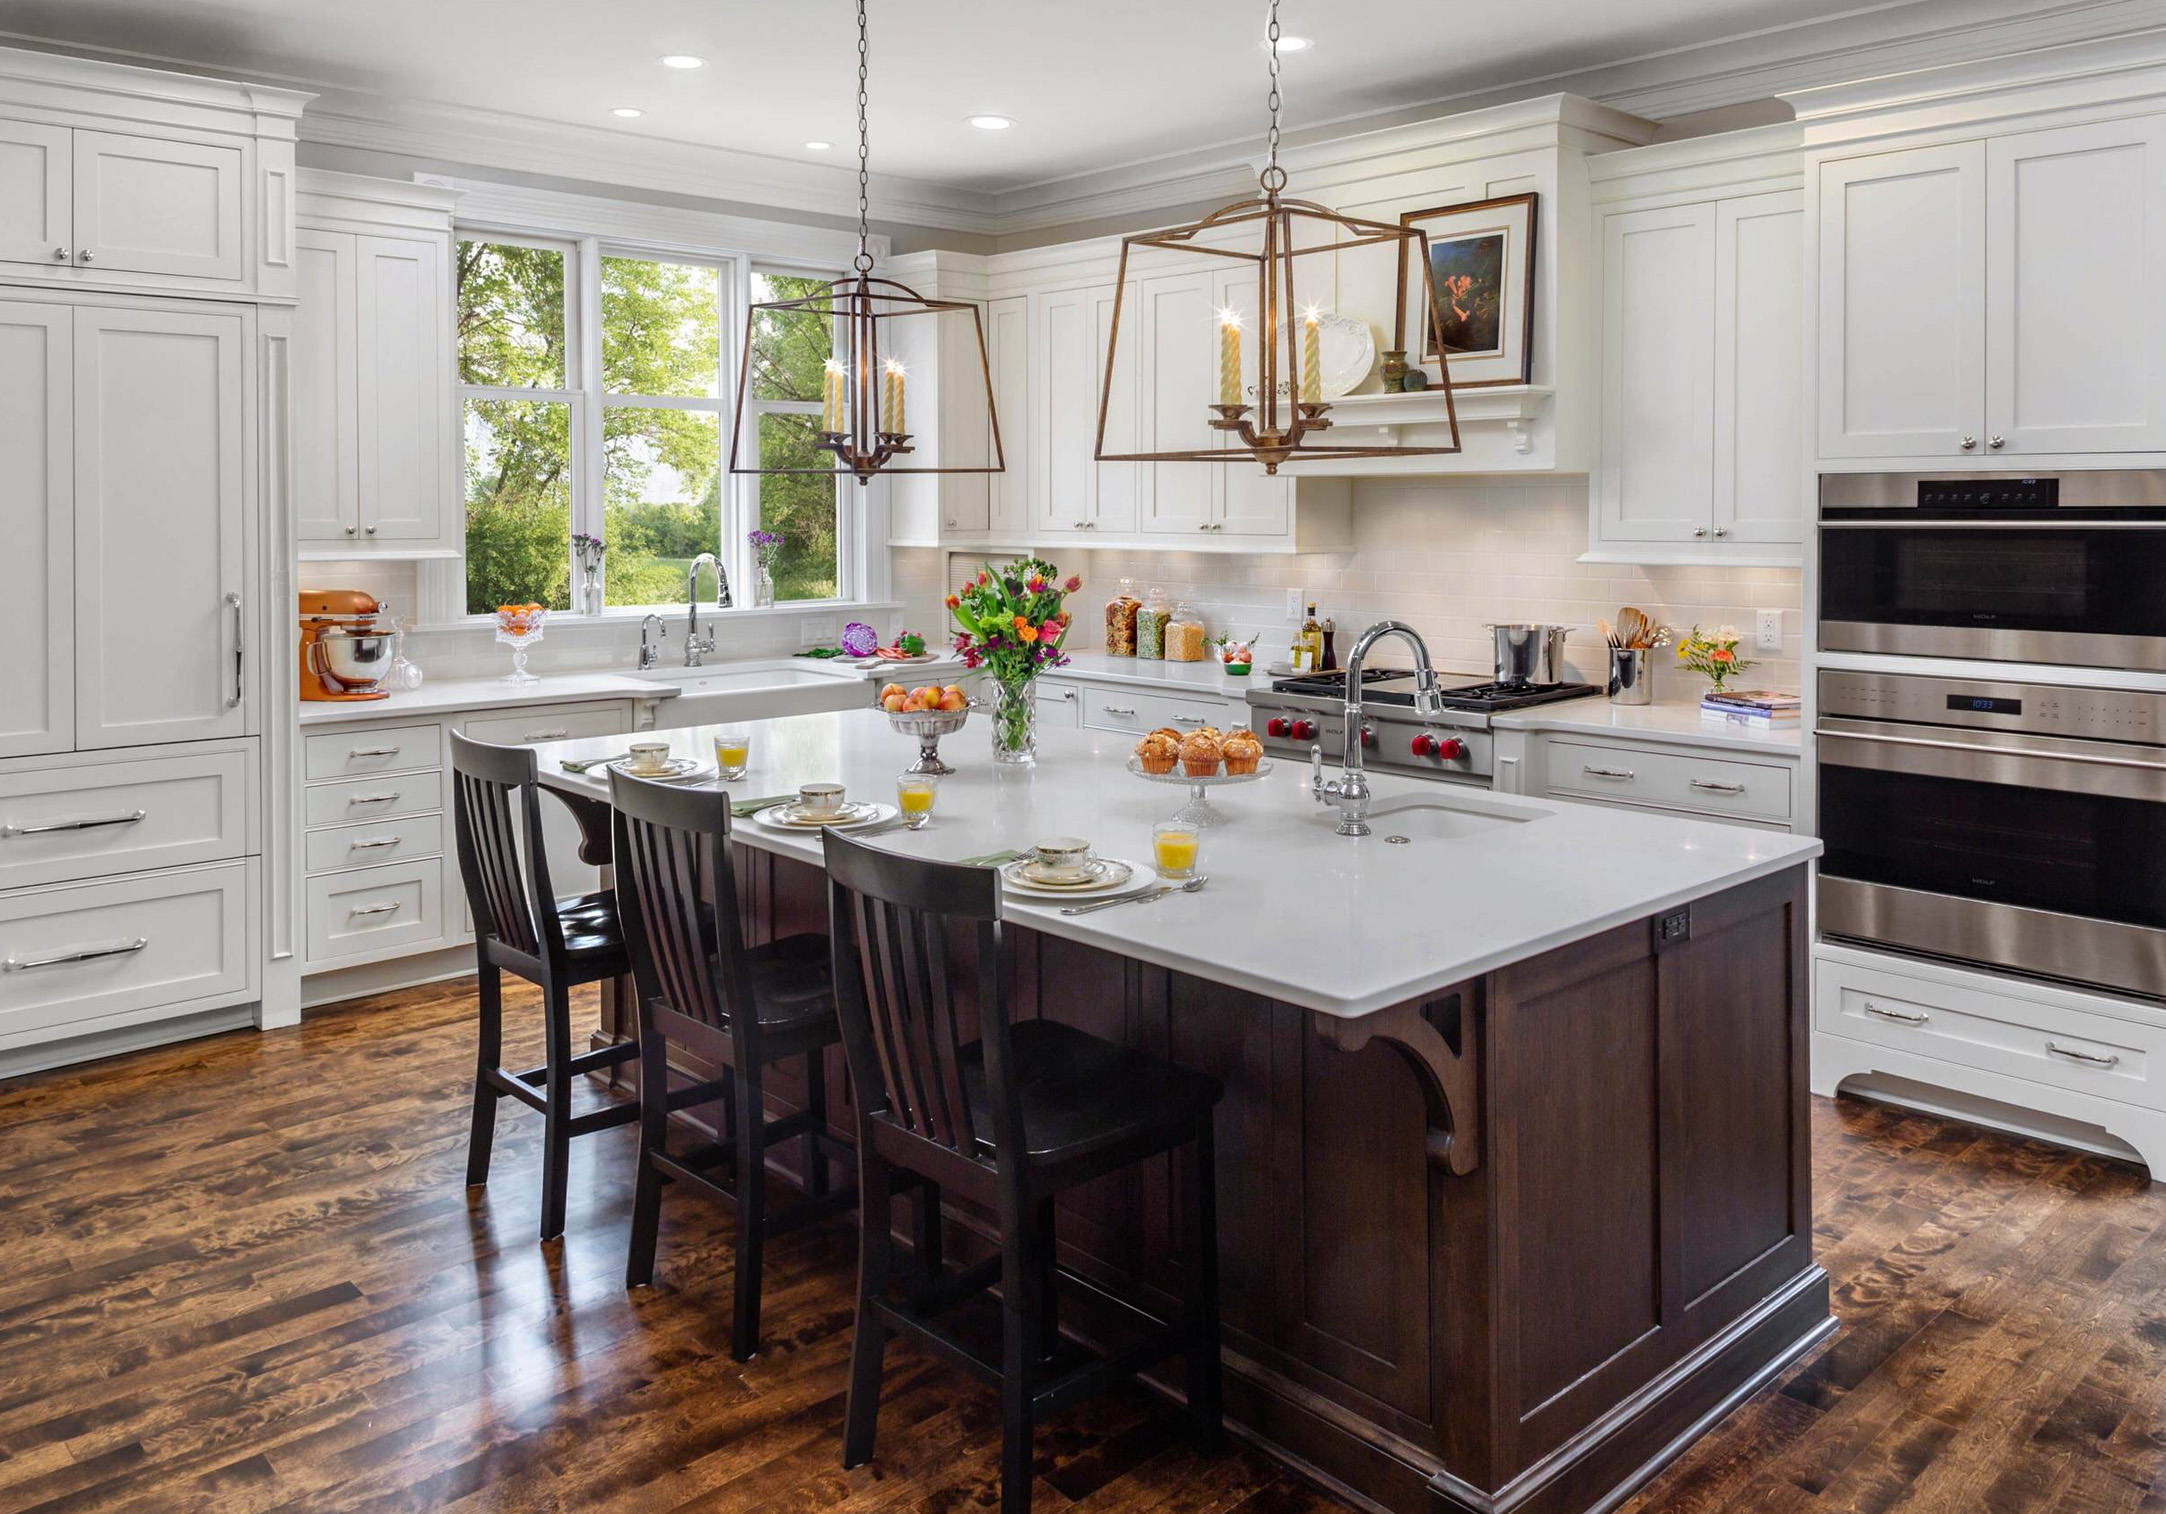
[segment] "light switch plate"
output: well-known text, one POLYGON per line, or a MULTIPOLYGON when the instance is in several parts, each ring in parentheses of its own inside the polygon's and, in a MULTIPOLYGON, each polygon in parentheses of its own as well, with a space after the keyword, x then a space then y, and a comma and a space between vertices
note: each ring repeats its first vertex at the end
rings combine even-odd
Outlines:
POLYGON ((1757 612, 1755 647, 1759 652, 1779 654, 1785 649, 1782 623, 1783 611, 1771 609, 1762 609, 1757 612))
POLYGON ((828 645, 835 642, 839 635, 837 623, 832 617, 808 617, 800 622, 800 643, 806 647, 828 645))
POLYGON ((1298 622, 1303 618, 1304 608, 1300 590, 1288 587, 1285 591, 1285 618, 1291 621, 1298 622))

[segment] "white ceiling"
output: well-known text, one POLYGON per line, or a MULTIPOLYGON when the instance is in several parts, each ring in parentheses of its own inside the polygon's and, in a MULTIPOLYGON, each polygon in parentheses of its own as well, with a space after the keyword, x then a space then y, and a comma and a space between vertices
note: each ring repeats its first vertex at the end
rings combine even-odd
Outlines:
MULTIPOLYGON (((19 36, 249 76, 466 107, 803 163, 847 168, 854 150, 855 38, 847 0, 0 0, 0 30, 19 36), (675 51, 707 56, 710 67, 678 73, 655 61, 675 51), (610 116, 618 105, 645 111, 636 122, 610 116), (809 153, 804 142, 831 140, 833 152, 809 153)), ((873 171, 977 193, 1001 192, 1262 136, 1265 81, 1263 0, 872 0, 873 171), (1015 118, 1012 131, 973 130, 963 118, 983 111, 1015 118)), ((1283 26, 1317 45, 1285 60, 1286 121, 1295 129, 1857 12, 1901 8, 1849 0, 1283 0, 1283 26)))

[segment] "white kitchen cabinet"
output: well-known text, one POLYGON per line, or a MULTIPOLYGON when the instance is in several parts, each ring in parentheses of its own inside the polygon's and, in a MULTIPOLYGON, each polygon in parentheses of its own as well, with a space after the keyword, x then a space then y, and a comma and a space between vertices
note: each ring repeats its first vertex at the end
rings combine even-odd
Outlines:
MULTIPOLYGON (((1125 340, 1109 385, 1105 385, 1105 360, 1113 319, 1115 284, 1108 284, 1050 292, 1038 298, 1033 353, 1035 460, 1039 484, 1031 522, 1037 532, 1073 539, 1089 534, 1108 536, 1134 533, 1138 520, 1141 466, 1133 462, 1096 462, 1096 434, 1102 387, 1107 401, 1106 450, 1114 454, 1137 451, 1141 420, 1134 343, 1125 340)), ((1121 309, 1124 323, 1135 317, 1135 291, 1132 287, 1121 309)))
MULTIPOLYGON (((1132 313, 1125 313, 1124 347, 1131 335, 1142 358, 1139 391, 1143 448, 1149 451, 1219 450, 1221 436, 1208 425, 1217 393, 1218 324, 1211 277, 1202 270, 1141 280, 1132 313)), ((1181 535, 1210 530, 1217 513, 1219 465, 1207 462, 1177 461, 1144 465, 1140 526, 1145 532, 1181 535)))
POLYGON ((8 542, 0 557, 0 715, 0 757, 69 751, 74 745, 74 657, 71 642, 74 545, 72 312, 62 305, 7 301, 0 307, 0 455, 0 500, 5 500, 8 542))
POLYGON ((1603 226, 1603 360, 1602 463, 1596 481, 1598 534, 1602 542, 1687 542, 1708 537, 1713 513, 1714 415, 1715 205, 1702 203, 1608 215, 1603 226))
POLYGON ((457 407, 452 398, 454 321, 450 267, 452 194, 444 190, 312 171, 304 177, 296 253, 300 301, 295 320, 293 371, 295 533, 305 556, 455 556, 462 548, 457 407))
MULTIPOLYGON (((1303 491, 1305 505, 1313 499, 1328 513, 1334 496, 1332 481, 1307 472, 1307 465, 1295 464, 1285 473, 1272 476, 1258 463, 1243 461, 1208 465, 1214 491, 1210 533, 1252 538, 1287 538, 1294 530, 1296 490, 1303 491)), ((1257 280, 1247 267, 1230 267, 1216 271, 1211 333, 1203 349, 1212 384, 1206 401, 1216 401, 1216 308, 1238 311, 1245 323, 1245 340, 1257 341, 1260 324, 1256 311, 1257 280)), ((1219 449, 1239 446, 1238 436, 1210 430, 1219 449)), ((1307 523, 1316 526, 1321 516, 1307 523)))
POLYGON ((100 305, 74 311, 74 655, 75 745, 92 748, 236 736, 250 730, 254 671, 247 644, 247 506, 243 365, 251 317, 233 309, 100 305))
POLYGON ((1819 184, 1819 446, 1823 458, 1860 458, 1912 455, 1962 456, 1983 451, 1986 281, 1986 144, 1973 141, 1848 158, 1821 164, 1819 184))
POLYGON ((0 120, 0 261, 41 265, 66 265, 73 259, 72 194, 69 157, 72 133, 68 128, 35 122, 0 120))
POLYGON ((988 530, 997 535, 1016 535, 1029 529, 1032 468, 1029 298, 1023 295, 991 300, 985 310, 987 357, 997 419, 1006 461, 1005 472, 991 476, 988 494, 988 530))
POLYGON ((1601 396, 1598 464, 1589 477, 1589 561, 1794 566, 1803 555, 1805 441, 1803 429, 1805 202, 1797 128, 1781 125, 1632 149, 1593 160, 1600 331, 1597 352, 1601 396))
POLYGON ((1036 683, 1034 700, 1037 720, 1041 727, 1071 729, 1080 726, 1081 693, 1076 685, 1041 677, 1036 683))
POLYGON ((2166 117, 2148 116, 1997 137, 1986 142, 1985 450, 2012 454, 2139 451, 2166 448, 2166 368, 2158 357, 2166 345, 2166 117))
POLYGON ((243 191, 245 168, 242 147, 110 132, 77 130, 72 143, 73 221, 77 262, 113 271, 237 281, 243 277, 243 191))

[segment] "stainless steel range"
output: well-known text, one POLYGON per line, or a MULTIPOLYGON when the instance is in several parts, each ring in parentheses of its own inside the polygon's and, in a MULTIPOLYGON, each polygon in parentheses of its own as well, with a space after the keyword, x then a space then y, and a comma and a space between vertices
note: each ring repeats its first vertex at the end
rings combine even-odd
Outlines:
MULTIPOLYGON (((1601 692, 1594 684, 1565 683, 1512 686, 1487 682, 1442 687, 1443 711, 1423 718, 1414 709, 1415 673, 1406 669, 1366 668, 1362 671, 1364 765, 1370 770, 1489 786, 1493 772, 1492 715, 1601 692)), ((1312 747, 1321 746, 1327 761, 1336 763, 1342 748, 1347 687, 1343 671, 1275 679, 1268 688, 1249 689, 1250 724, 1271 754, 1307 760, 1312 747)))

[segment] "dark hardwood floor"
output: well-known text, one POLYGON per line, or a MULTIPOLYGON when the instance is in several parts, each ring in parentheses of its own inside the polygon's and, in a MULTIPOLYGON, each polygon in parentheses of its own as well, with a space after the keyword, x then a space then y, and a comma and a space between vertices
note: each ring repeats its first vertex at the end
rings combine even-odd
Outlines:
MULTIPOLYGON (((727 1218, 706 1204, 668 1206, 656 1289, 629 1297, 622 1288, 634 1132, 626 1128, 574 1143, 569 1229, 561 1247, 535 1244, 539 1119, 502 1114, 491 1186, 471 1201, 461 1185, 472 1046, 469 984, 456 983, 346 1006, 272 1035, 237 1034, 0 1085, 0 1511, 521 1510, 959 1511, 993 1506, 1000 1430, 993 1393, 903 1347, 892 1347, 879 1460, 850 1473, 838 1466, 855 1244, 846 1219, 783 1239, 769 1248, 765 1352, 744 1366, 730 1362, 727 1218)), ((1690 1451, 1629 1510, 2166 1511, 2166 1196, 2133 1168, 1846 1100, 1815 1105, 1819 1254, 1836 1281, 1841 1333, 1690 1451)), ((1037 1508, 1283 1514, 1340 1507, 1252 1451, 1200 1459, 1145 1393, 1135 1390, 1087 1403, 1039 1432, 1037 1508)), ((511 995, 507 1041, 539 1060, 530 992, 511 995)))

